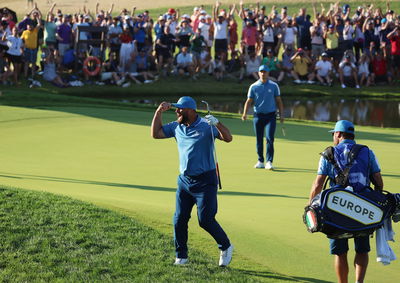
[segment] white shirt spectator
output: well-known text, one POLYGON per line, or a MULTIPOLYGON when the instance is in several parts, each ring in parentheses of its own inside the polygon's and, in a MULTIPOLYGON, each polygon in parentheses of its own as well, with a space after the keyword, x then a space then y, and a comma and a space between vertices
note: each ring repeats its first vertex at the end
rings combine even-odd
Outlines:
POLYGON ((263 31, 263 42, 269 42, 273 43, 274 41, 274 35, 273 28, 269 26, 270 27, 266 27, 263 31))
MULTIPOLYGON (((112 25, 109 26, 108 31, 108 36, 110 36, 112 34, 117 34, 119 35, 123 33, 123 31, 121 27, 117 25, 116 27, 113 23, 112 25)), ((114 37, 109 39, 111 43, 118 44, 120 44, 121 43, 119 37, 114 37)))
POLYGON ((364 63, 360 63, 358 67, 358 74, 360 75, 365 74, 367 77, 369 74, 369 66, 368 62, 362 62, 364 63))
POLYGON ((8 54, 15 56, 20 56, 22 55, 21 48, 23 44, 23 40, 21 38, 13 36, 14 35, 10 35, 8 36, 7 37, 7 45, 9 48, 7 51, 8 54))
POLYGON ((214 25, 214 38, 217 39, 227 39, 228 23, 225 19, 222 23, 220 23, 217 21, 213 23, 214 25))
POLYGON ((175 36, 176 32, 176 29, 178 25, 177 21, 171 21, 169 24, 170 35, 171 34, 175 36))
POLYGON ((255 56, 253 61, 250 57, 251 56, 246 55, 245 58, 246 70, 246 74, 249 75, 252 73, 258 73, 258 70, 261 64, 262 60, 263 59, 259 56, 255 56))
POLYGON ((357 67, 354 65, 356 64, 350 63, 342 62, 339 64, 339 68, 342 69, 343 73, 343 76, 348 77, 350 77, 352 74, 352 69, 357 67))
POLYGON ((323 43, 323 36, 322 38, 323 31, 321 27, 322 26, 315 27, 317 26, 311 26, 310 29, 310 33, 316 32, 316 34, 315 35, 311 35, 311 44, 315 44, 322 45, 323 43))
POLYGON ((284 43, 287 44, 294 44, 295 39, 297 32, 297 28, 295 27, 288 27, 285 29, 284 38, 284 43))
POLYGON ((192 64, 193 62, 193 57, 191 53, 185 53, 187 54, 179 53, 177 57, 177 62, 178 66, 182 67, 186 67, 192 64))
POLYGON ((346 40, 353 40, 354 29, 350 24, 349 26, 345 26, 343 30, 343 39, 346 40))
POLYGON ((325 61, 321 60, 317 62, 315 68, 317 70, 317 74, 322 77, 326 77, 332 69, 332 63, 329 61, 325 61))

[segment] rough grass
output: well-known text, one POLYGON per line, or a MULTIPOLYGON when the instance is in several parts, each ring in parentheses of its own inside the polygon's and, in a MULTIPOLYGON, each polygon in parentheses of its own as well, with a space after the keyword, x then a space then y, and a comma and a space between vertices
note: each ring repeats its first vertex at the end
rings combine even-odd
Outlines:
POLYGON ((0 282, 7 282, 254 282, 250 275, 242 274, 234 269, 217 267, 217 261, 198 251, 192 252, 191 264, 183 268, 172 265, 174 258, 171 238, 137 222, 133 219, 86 203, 50 194, 0 187, 0 236, 1 240, 0 251, 0 282))

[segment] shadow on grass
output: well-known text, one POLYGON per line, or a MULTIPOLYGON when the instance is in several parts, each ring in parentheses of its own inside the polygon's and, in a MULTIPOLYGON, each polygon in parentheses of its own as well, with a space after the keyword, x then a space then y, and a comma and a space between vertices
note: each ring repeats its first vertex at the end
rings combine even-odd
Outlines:
MULTIPOLYGON (((174 192, 177 190, 174 188, 161 187, 130 184, 118 183, 110 182, 87 180, 83 180, 79 179, 56 177, 35 175, 0 172, 0 177, 5 178, 21 179, 36 180, 56 182, 72 183, 93 185, 97 185, 114 187, 136 189, 152 191, 174 192)), ((255 193, 249 192, 231 191, 227 191, 223 190, 218 192, 219 194, 231 196, 238 196, 261 197, 278 197, 283 198, 302 199, 306 199, 308 198, 279 194, 255 193)))
POLYGON ((260 277, 266 279, 276 280, 280 280, 296 282, 318 283, 331 283, 331 281, 327 281, 313 278, 303 277, 296 277, 286 276, 266 271, 258 271, 242 269, 234 269, 244 274, 256 277, 260 277))

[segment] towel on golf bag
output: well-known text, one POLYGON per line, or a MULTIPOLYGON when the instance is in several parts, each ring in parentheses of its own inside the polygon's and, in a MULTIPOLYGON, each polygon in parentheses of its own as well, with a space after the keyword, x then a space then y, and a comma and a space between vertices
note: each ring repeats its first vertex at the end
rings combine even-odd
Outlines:
POLYGON ((396 200, 393 194, 386 192, 380 192, 368 187, 359 192, 353 192, 352 187, 349 186, 345 188, 341 187, 333 187, 320 193, 312 200, 311 205, 306 206, 303 216, 303 221, 310 233, 321 232, 326 234, 328 238, 334 239, 360 237, 372 234, 376 229, 382 225, 384 220, 392 215, 396 207, 396 200))
POLYGON ((376 230, 376 244, 377 262, 381 262, 383 265, 387 265, 391 263, 391 261, 392 261, 396 260, 396 256, 390 246, 388 242, 389 241, 393 241, 394 243, 394 234, 395 234, 392 228, 392 223, 390 218, 384 220, 384 222, 382 226, 376 230))

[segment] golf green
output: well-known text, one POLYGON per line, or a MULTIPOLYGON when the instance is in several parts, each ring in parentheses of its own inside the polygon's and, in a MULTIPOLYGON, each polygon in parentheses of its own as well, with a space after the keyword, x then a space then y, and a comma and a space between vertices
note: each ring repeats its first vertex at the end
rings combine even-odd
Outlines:
MULTIPOLYGON (((55 107, 44 109, 0 106, 0 130, 1 134, 0 151, 0 184, 66 195, 133 216, 146 224, 166 233, 172 233, 171 223, 174 206, 176 179, 178 172, 178 157, 174 139, 154 140, 150 137, 151 112, 132 111, 106 108, 72 107, 55 107)), ((253 266, 261 275, 264 268, 296 278, 301 282, 330 282, 335 280, 328 242, 324 234, 309 234, 304 227, 301 217, 307 201, 311 184, 315 177, 320 152, 332 143, 331 136, 327 131, 333 124, 289 121, 285 123, 286 133, 284 137, 278 124, 276 140, 275 172, 252 168, 256 161, 255 144, 251 122, 243 122, 238 119, 221 119, 231 130, 234 136, 233 143, 227 144, 217 141, 216 147, 222 179, 223 190, 219 192, 219 211, 217 218, 230 237, 236 249, 232 268, 241 268, 244 264, 253 266)), ((400 131, 396 129, 383 129, 368 127, 357 127, 357 142, 367 145, 374 150, 381 166, 386 189, 393 192, 400 192, 400 176, 398 162, 400 155, 400 131)), ((399 259, 386 267, 375 261, 375 239, 372 239, 367 282, 395 282, 399 278, 400 263, 399 259)), ((205 251, 213 256, 217 256, 218 251, 210 236, 199 227, 194 210, 190 226, 189 245, 205 251)), ((395 236, 397 241, 392 247, 396 254, 400 256, 399 236, 395 236)), ((172 121, 175 117, 172 111, 164 115, 164 122, 172 121)), ((399 233, 400 225, 395 224, 393 228, 399 233)), ((352 267, 349 280, 354 280, 352 267)), ((354 254, 350 251, 349 263, 354 254)))

